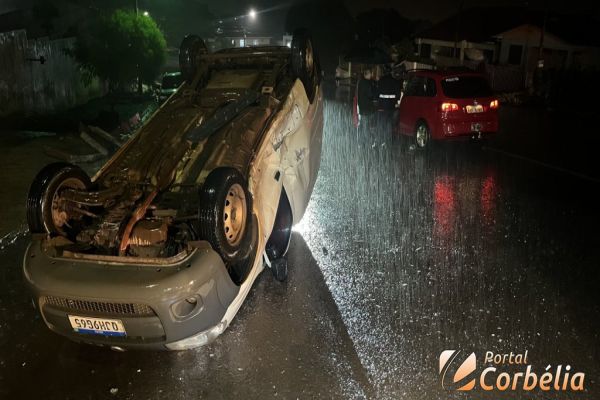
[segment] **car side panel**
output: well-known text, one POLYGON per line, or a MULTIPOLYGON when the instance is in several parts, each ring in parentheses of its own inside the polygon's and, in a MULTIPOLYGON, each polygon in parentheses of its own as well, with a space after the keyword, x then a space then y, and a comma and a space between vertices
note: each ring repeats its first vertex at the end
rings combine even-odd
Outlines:
POLYGON ((322 91, 319 89, 312 104, 309 105, 307 112, 303 120, 303 128, 298 131, 296 135, 290 136, 286 144, 287 151, 286 160, 291 161, 290 166, 292 168, 287 170, 284 176, 284 186, 288 195, 290 190, 294 191, 290 198, 290 202, 293 212, 293 224, 298 223, 302 218, 308 205, 317 177, 321 159, 323 120, 323 110, 322 91), (296 174, 289 174, 295 170, 296 174))
POLYGON ((283 177, 283 183, 291 205, 294 224, 298 223, 303 216, 309 201, 317 176, 320 163, 322 143, 323 117, 323 99, 322 92, 319 86, 313 103, 309 103, 301 82, 297 81, 303 89, 295 94, 292 115, 298 125, 296 130, 286 136, 281 145, 281 154, 283 177))
POLYGON ((417 108, 415 103, 417 98, 414 96, 403 96, 399 108, 399 133, 410 136, 414 135, 414 128, 416 121, 414 117, 417 108))

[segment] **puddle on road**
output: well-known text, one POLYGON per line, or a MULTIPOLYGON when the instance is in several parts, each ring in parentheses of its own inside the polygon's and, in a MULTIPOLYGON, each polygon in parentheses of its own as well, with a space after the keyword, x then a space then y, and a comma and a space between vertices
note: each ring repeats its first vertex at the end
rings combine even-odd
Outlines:
POLYGON ((1 237, 0 238, 0 250, 4 250, 9 246, 13 245, 20 239, 25 237, 28 233, 28 229, 26 225, 21 225, 19 228, 8 233, 1 237))

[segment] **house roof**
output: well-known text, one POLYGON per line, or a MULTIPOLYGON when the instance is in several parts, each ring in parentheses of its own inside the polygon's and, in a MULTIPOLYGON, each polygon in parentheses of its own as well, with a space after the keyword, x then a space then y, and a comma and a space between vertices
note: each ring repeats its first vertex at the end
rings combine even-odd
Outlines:
POLYGON ((25 29, 25 19, 22 10, 15 10, 6 13, 0 14, 0 32, 7 32, 19 29, 25 29))
MULTIPOLYGON (((494 36, 525 24, 543 27, 545 11, 533 9, 526 7, 474 7, 465 10, 436 24, 425 30, 417 33, 416 37, 447 41, 464 40, 472 42, 484 42, 493 41, 494 36)), ((598 23, 593 17, 584 16, 548 14, 546 22, 546 30, 570 44, 600 46, 600 39, 594 30, 598 23)))

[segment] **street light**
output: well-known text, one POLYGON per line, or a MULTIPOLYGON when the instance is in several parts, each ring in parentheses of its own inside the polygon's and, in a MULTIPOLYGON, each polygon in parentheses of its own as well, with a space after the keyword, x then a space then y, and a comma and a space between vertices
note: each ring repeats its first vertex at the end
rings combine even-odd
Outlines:
POLYGON ((143 14, 146 18, 147 17, 149 16, 149 12, 148 11, 144 11, 143 14))
POLYGON ((255 20, 257 15, 256 11, 254 9, 250 9, 249 14, 248 12, 248 16, 249 16, 251 20, 255 20))

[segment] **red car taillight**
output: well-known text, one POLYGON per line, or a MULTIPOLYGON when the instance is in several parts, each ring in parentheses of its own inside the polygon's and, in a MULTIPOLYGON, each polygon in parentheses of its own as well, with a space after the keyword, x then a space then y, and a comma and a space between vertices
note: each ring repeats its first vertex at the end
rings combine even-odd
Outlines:
POLYGON ((499 104, 498 100, 494 100, 490 102, 490 109, 498 109, 499 105, 499 104))
POLYGON ((449 103, 445 102, 441 104, 440 109, 442 112, 457 111, 459 110, 459 108, 458 104, 454 103, 449 103))

